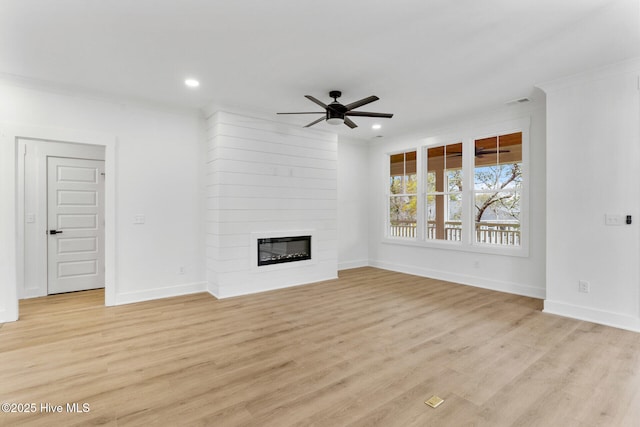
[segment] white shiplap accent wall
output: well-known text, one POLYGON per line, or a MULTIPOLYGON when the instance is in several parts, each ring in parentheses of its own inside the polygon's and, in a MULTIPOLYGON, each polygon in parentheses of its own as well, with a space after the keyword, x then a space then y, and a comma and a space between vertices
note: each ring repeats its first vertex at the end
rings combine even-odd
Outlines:
POLYGON ((337 276, 337 139, 335 135, 225 112, 217 112, 208 118, 207 186, 206 242, 207 248, 207 278, 210 292, 221 298, 263 291, 331 279, 337 276), (256 234, 281 232, 284 237, 294 230, 313 230, 314 242, 313 263, 289 263, 263 269, 252 266, 252 240, 256 234))

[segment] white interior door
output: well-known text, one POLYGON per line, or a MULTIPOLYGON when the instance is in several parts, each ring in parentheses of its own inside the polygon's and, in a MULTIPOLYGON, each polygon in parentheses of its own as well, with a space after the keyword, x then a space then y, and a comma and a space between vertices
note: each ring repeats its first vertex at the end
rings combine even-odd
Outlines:
POLYGON ((104 161, 55 157, 47 157, 48 227, 47 231, 48 245, 48 294, 68 292, 104 287, 104 161))

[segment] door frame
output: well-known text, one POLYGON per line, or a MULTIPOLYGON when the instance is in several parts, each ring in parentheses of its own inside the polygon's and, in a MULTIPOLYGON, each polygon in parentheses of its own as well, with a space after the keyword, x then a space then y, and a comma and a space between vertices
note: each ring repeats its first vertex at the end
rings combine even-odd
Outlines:
POLYGON ((105 153, 105 192, 104 196, 105 230, 105 305, 110 306, 116 305, 117 284, 116 279, 116 256, 115 252, 116 244, 115 195, 116 172, 115 161, 117 137, 103 133, 62 129, 16 126, 3 126, 2 139, 7 139, 13 146, 15 157, 15 175, 16 183, 14 191, 15 208, 14 227, 16 231, 15 238, 15 280, 13 284, 13 292, 9 292, 10 299, 15 299, 15 304, 9 304, 15 310, 14 317, 9 312, 7 317, 17 320, 19 316, 18 307, 18 289, 24 289, 25 250, 25 204, 24 171, 25 167, 24 154, 24 144, 19 140, 33 140, 88 145, 103 146, 105 153))

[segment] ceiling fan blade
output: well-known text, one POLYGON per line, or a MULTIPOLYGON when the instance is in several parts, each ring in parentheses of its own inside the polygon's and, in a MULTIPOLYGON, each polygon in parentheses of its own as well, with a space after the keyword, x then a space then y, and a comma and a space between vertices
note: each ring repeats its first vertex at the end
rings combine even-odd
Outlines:
POLYGON ((327 105, 322 102, 314 97, 310 95, 305 95, 305 97, 323 108, 327 109, 327 105))
POLYGON ((345 117, 344 120, 345 125, 346 125, 352 129, 357 127, 357 126, 352 120, 347 117, 345 117))
POLYGON ((379 98, 376 96, 370 96, 357 101, 356 101, 345 106, 346 110, 349 111, 359 107, 378 100, 379 98))
POLYGON ((277 113, 278 115, 282 115, 299 114, 325 114, 325 112, 282 112, 281 113, 277 113))
POLYGON ((322 117, 322 118, 316 120, 312 122, 305 126, 304 126, 305 128, 310 127, 326 119, 324 118, 326 117, 322 117))
POLYGON ((384 113, 367 112, 355 111, 349 111, 344 114, 347 116, 354 116, 371 117, 388 118, 392 118, 394 114, 384 113))

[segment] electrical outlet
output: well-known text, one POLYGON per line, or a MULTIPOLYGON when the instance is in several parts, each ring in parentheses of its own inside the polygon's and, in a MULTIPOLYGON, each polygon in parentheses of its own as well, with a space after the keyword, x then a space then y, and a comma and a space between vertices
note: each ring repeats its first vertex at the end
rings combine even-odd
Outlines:
POLYGON ((145 215, 141 214, 138 214, 134 216, 134 224, 144 224, 146 221, 145 215))
POLYGON ((186 270, 184 266, 180 266, 178 272, 180 275, 184 275, 186 270))
POLYGON ((619 226, 623 225, 626 221, 625 220, 625 216, 618 214, 606 214, 605 217, 605 224, 608 226, 619 226))
POLYGON ((589 282, 584 280, 580 280, 578 284, 578 291, 582 293, 589 293, 590 291, 590 284, 589 282))

